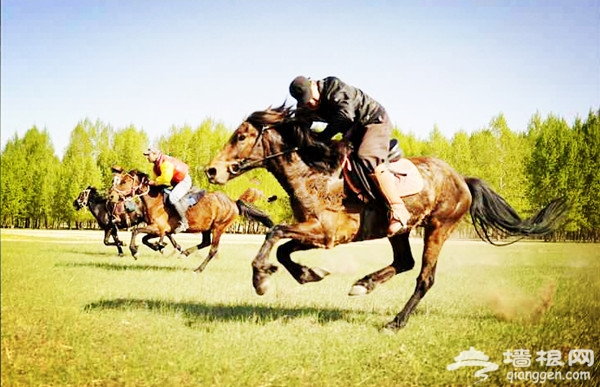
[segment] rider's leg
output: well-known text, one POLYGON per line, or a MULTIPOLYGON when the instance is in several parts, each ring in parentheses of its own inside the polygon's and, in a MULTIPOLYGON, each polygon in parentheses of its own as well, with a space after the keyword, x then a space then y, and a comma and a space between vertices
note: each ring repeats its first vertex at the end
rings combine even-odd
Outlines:
POLYGON ((189 226, 186 214, 187 208, 187 204, 183 202, 183 198, 187 192, 191 189, 191 179, 189 175, 186 175, 185 179, 172 188, 173 189, 169 196, 169 200, 174 207, 178 213, 180 217, 180 222, 178 227, 174 231, 175 233, 179 233, 187 230, 189 226))
POLYGON ((389 151, 389 142, 392 130, 392 126, 386 113, 375 122, 366 126, 362 140, 358 149, 358 155, 363 162, 373 173, 370 175, 373 179, 386 200, 391 212, 388 234, 393 235, 406 230, 407 223, 411 215, 406 208, 401 198, 395 177, 392 172, 388 170, 386 162, 389 151))
POLYGON ((390 209, 390 221, 388 229, 388 234, 393 235, 407 230, 407 226, 411 215, 401 198, 397 184, 397 180, 393 173, 388 169, 386 164, 384 163, 377 166, 373 175, 372 175, 378 184, 381 192, 387 201, 390 209))

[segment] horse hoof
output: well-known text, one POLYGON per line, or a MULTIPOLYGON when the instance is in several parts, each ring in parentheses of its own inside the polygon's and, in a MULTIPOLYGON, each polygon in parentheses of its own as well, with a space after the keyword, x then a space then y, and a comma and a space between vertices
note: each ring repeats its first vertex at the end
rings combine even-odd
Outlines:
POLYGON ((354 285, 351 289, 348 294, 350 296, 363 296, 367 294, 368 294, 368 290, 365 286, 361 285, 354 285))
POLYGON ((255 285, 255 290, 257 294, 257 295, 261 296, 265 294, 271 287, 271 282, 269 279, 265 278, 255 285))
POLYGON ((311 268, 310 270, 315 277, 315 281, 319 281, 331 274, 329 271, 323 268, 315 267, 316 268, 311 268))
POLYGON ((138 258, 137 254, 136 254, 132 256, 134 260, 137 260, 138 258))
POLYGON ((392 328, 387 326, 390 324, 386 324, 388 325, 383 326, 380 331, 383 335, 390 336, 392 336, 396 334, 397 332, 397 328, 392 328))

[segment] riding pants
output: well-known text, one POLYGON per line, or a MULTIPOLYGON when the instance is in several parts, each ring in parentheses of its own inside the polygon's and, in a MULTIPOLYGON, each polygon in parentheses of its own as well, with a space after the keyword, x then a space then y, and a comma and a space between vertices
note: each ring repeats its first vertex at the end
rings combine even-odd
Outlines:
POLYGON ((359 142, 358 147, 358 155, 365 165, 373 173, 376 167, 386 161, 389 151, 389 143, 392 132, 392 126, 388 115, 384 114, 379 121, 365 126, 364 128, 358 128, 354 129, 360 132, 356 134, 359 142))
POLYGON ((191 188, 192 186, 192 180, 189 174, 186 174, 185 178, 180 182, 174 186, 169 196, 169 200, 172 205, 180 201, 191 188))

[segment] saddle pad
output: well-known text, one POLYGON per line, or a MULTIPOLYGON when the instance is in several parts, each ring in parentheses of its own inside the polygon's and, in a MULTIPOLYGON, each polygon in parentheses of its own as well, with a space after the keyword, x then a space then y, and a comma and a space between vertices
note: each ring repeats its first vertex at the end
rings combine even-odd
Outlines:
POLYGON ((424 182, 420 172, 413 162, 405 158, 403 158, 388 164, 389 170, 393 172, 397 178, 396 183, 402 197, 417 194, 424 188, 424 182))

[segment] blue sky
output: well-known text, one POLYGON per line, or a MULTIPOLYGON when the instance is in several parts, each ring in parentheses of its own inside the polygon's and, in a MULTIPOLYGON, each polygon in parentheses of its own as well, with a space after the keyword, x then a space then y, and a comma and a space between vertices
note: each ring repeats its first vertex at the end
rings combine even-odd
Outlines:
POLYGON ((492 118, 503 112, 512 131, 524 131, 532 115, 538 112, 544 117, 551 113, 571 122, 600 107, 600 0, 528 1, 451 1, 312 1, 117 0, 57 1, 2 0, 1 5, 1 126, 2 146, 17 133, 21 136, 34 125, 50 132, 56 153, 61 156, 74 126, 84 118, 99 119, 118 130, 131 124, 146 131, 152 141, 168 133, 169 127, 190 124, 193 128, 209 117, 234 129, 250 112, 292 100, 288 94, 288 83, 299 74, 317 78, 334 75, 366 92, 384 105, 396 127, 425 139, 435 124, 449 138, 460 129, 470 132, 486 127, 492 118))

